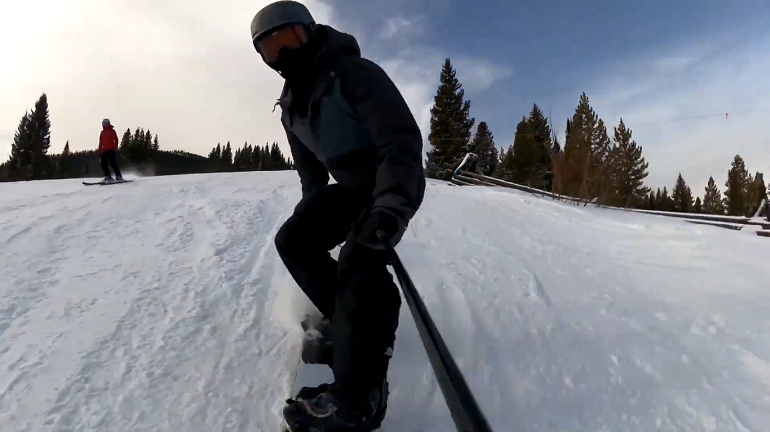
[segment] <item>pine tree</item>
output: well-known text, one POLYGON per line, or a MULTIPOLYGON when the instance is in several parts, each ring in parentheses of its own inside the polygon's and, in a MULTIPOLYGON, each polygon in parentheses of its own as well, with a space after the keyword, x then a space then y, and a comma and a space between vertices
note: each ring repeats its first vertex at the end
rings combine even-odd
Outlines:
POLYGON ((271 170, 272 166, 269 153, 269 150, 266 145, 263 147, 259 146, 255 146, 255 150, 258 154, 259 161, 259 165, 258 170, 263 171, 267 171, 271 170))
POLYGON ((535 162, 548 165, 548 156, 553 150, 553 133, 547 118, 537 104, 534 104, 527 119, 529 122, 536 142, 540 147, 538 150, 538 158, 535 162))
POLYGON ((642 155, 642 147, 637 144, 632 138, 632 130, 626 127, 621 117, 619 124, 614 130, 614 142, 617 148, 612 166, 613 165, 617 178, 618 205, 626 206, 646 196, 650 193, 650 189, 644 186, 644 180, 648 175, 647 169, 649 165, 642 155))
POLYGON ((602 147, 596 143, 601 136, 599 118, 590 105, 588 97, 583 93, 580 98, 578 105, 568 126, 567 138, 564 147, 565 154, 563 180, 562 185, 566 194, 575 197, 590 198, 595 172, 595 168, 600 162, 594 153, 595 149, 602 147))
POLYGON ((283 168, 284 161, 281 153, 277 143, 273 143, 270 148, 270 158, 273 171, 274 170, 278 170, 283 168))
POLYGON ((707 185, 705 189, 705 193, 703 203, 703 212, 709 214, 723 215, 725 211, 724 205, 721 193, 715 183, 713 177, 710 177, 707 185))
POLYGON ((763 173, 757 171, 756 174, 750 183, 748 190, 748 207, 747 216, 754 216, 757 212, 762 204, 762 201, 767 199, 767 189, 763 177, 763 173))
POLYGON ((242 171, 241 167, 242 159, 242 149, 238 148, 235 151, 233 158, 233 171, 242 171))
POLYGON ((533 160, 534 165, 532 170, 533 176, 528 182, 535 187, 543 187, 545 177, 551 168, 551 153, 553 150, 553 133, 548 121, 541 109, 534 103, 527 120, 532 136, 530 137, 532 146, 533 160))
POLYGON ((744 216, 748 208, 748 175, 744 161, 741 156, 736 155, 731 165, 731 169, 728 172, 728 178, 725 184, 727 189, 724 193, 728 215, 739 216, 744 216))
POLYGON ((28 129, 31 171, 32 179, 52 178, 53 172, 48 155, 48 151, 50 146, 50 132, 51 124, 49 118, 49 113, 47 96, 44 92, 35 104, 35 107, 29 115, 29 120, 26 125, 28 129))
POLYGON ((143 144, 142 144, 144 137, 144 132, 141 127, 137 127, 131 137, 130 142, 128 146, 128 151, 126 156, 129 160, 133 162, 137 162, 141 161, 142 148, 143 144))
POLYGON ((30 173, 30 164, 32 159, 31 155, 29 131, 28 125, 30 118, 28 112, 25 112, 18 125, 11 148, 11 153, 8 161, 9 169, 9 180, 24 180, 29 179, 30 173))
POLYGON ((566 144, 570 141, 571 131, 571 119, 567 119, 565 129, 565 146, 566 148, 566 144))
POLYGON ((697 197, 695 201, 695 203, 693 209, 695 213, 701 213, 703 212, 703 208, 702 203, 700 197, 697 197))
POLYGON ((434 100, 434 105, 431 109, 430 130, 428 140, 433 149, 427 153, 426 168, 428 177, 448 180, 463 156, 463 150, 468 147, 472 128, 475 123, 475 119, 470 117, 470 100, 464 101, 464 90, 456 76, 456 72, 451 63, 449 58, 447 58, 441 72, 440 81, 434 100))
POLYGON ((153 159, 153 137, 149 128, 145 133, 142 142, 142 146, 143 160, 147 161, 153 159))
MULTIPOLYGON (((588 189, 591 197, 599 197, 601 203, 610 204, 615 203, 619 200, 617 194, 617 176, 615 170, 615 160, 618 156, 618 150, 609 137, 606 126, 601 118, 598 119, 591 142, 591 153, 589 173, 588 189)), ((636 208, 636 200, 637 196, 633 196, 634 200, 628 204, 636 208)))
POLYGON ((570 138, 571 122, 568 118, 566 123, 565 134, 564 147, 560 146, 555 136, 554 139, 554 148, 551 157, 551 168, 553 175, 551 182, 552 186, 551 191, 557 194, 563 195, 567 193, 564 185, 567 178, 567 170, 565 149, 570 138))
POLYGON ((154 152, 158 152, 159 150, 159 145, 158 136, 159 135, 155 134, 152 148, 154 152))
POLYGON ((662 193, 658 202, 658 206, 660 210, 665 211, 669 211, 669 212, 674 210, 674 203, 672 199, 669 195, 666 187, 664 186, 662 193))
POLYGON ((522 117, 517 126, 513 145, 506 155, 503 161, 503 171, 508 180, 538 188, 551 189, 552 175, 551 177, 553 142, 554 135, 548 121, 536 103, 527 117, 522 117))
POLYGON ((59 158, 59 174, 60 178, 67 178, 69 174, 69 164, 71 156, 70 146, 68 141, 66 141, 64 148, 59 158))
POLYGON ((233 161, 232 162, 233 156, 231 146, 229 140, 226 145, 222 151, 220 161, 224 170, 226 171, 230 171, 232 167, 233 161))
POLYGON ((494 138, 485 121, 480 121, 477 130, 472 140, 471 147, 479 157, 479 164, 482 171, 485 175, 491 175, 495 170, 498 164, 498 156, 494 141, 494 138))
POLYGON ((506 152, 501 149, 500 154, 501 159, 497 169, 496 177, 504 180, 511 181, 513 180, 514 166, 514 154, 513 145, 511 145, 506 152))
POLYGON ((130 128, 127 128, 122 137, 119 147, 120 152, 123 153, 129 154, 131 149, 132 143, 132 137, 130 128))
POLYGON ((748 175, 746 186, 745 189, 745 195, 747 199, 746 204, 746 213, 747 215, 751 204, 749 198, 751 194, 752 184, 754 180, 754 178, 752 174, 747 171, 748 175))
POLYGON ((672 192, 672 197, 674 205, 674 210, 678 212, 688 213, 692 211, 693 203, 693 198, 691 189, 686 183, 680 172, 679 174, 672 192))
POLYGON ((521 184, 528 184, 530 179, 534 177, 536 166, 536 162, 538 155, 536 149, 536 144, 531 126, 526 117, 522 117, 517 125, 511 153, 510 167, 505 166, 512 171, 511 181, 521 184))
POLYGON ((552 139, 553 145, 551 153, 554 154, 558 154, 558 153, 562 152, 562 148, 559 142, 555 132, 553 133, 552 139))
POLYGON ((261 157, 264 162, 263 165, 263 170, 273 171, 274 167, 273 159, 272 159, 269 145, 266 143, 261 152, 261 157))
POLYGON ((148 128, 144 134, 143 145, 146 149, 151 150, 152 148, 152 143, 153 137, 151 132, 148 128))
POLYGON ((240 164, 242 171, 249 171, 255 169, 256 166, 259 166, 252 160, 253 156, 253 149, 251 145, 245 142, 243 149, 242 147, 241 156, 242 160, 240 164))
POLYGON ((655 193, 651 191, 649 192, 648 205, 648 209, 651 210, 656 210, 657 208, 655 197, 655 193))
POLYGON ((488 176, 493 176, 496 172, 498 168, 499 164, 499 154, 497 148, 493 146, 490 151, 487 169, 484 174, 488 176))
POLYGON ((254 145, 256 146, 249 145, 249 153, 251 154, 250 163, 250 170, 262 170, 262 156, 261 147, 254 145))
POLYGON ((141 127, 137 127, 132 138, 132 148, 141 148, 144 135, 144 131, 141 127))
POLYGON ((218 143, 216 147, 214 147, 208 156, 209 159, 213 162, 215 166, 219 166, 221 159, 221 143, 218 143))

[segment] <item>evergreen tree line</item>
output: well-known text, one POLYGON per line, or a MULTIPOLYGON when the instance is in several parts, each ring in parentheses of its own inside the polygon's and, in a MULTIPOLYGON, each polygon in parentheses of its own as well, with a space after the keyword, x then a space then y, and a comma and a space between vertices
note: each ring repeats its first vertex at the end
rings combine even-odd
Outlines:
POLYGON ((157 133, 154 137, 149 129, 145 131, 143 127, 137 127, 132 135, 130 128, 127 128, 122 137, 118 149, 121 156, 131 163, 136 164, 141 164, 153 161, 155 155, 159 150, 159 143, 157 133))
POLYGON ((729 171, 723 198, 711 177, 703 199, 693 199, 692 192, 680 175, 670 197, 667 188, 654 192, 644 184, 650 166, 644 159, 642 148, 632 137, 632 131, 622 119, 609 132, 606 124, 593 109, 585 92, 581 95, 574 113, 567 121, 562 146, 549 120, 537 104, 533 104, 531 111, 518 122, 513 143, 506 149, 497 150, 492 133, 485 122, 479 122, 475 134, 471 133, 477 121, 470 114, 471 100, 465 100, 464 90, 450 59, 446 59, 440 74, 440 80, 431 111, 429 142, 433 148, 427 153, 426 177, 449 180, 466 153, 470 152, 478 154, 480 170, 486 175, 559 194, 612 206, 685 212, 705 212, 717 214, 742 215, 754 214, 767 192, 761 173, 749 174, 741 157, 737 154, 729 171))
POLYGON ((238 172, 243 171, 260 171, 293 170, 293 162, 282 153, 277 143, 271 145, 265 144, 264 148, 257 145, 252 146, 247 141, 241 149, 236 149, 234 155, 230 142, 227 142, 223 148, 219 142, 211 151, 208 156, 212 164, 217 167, 219 171, 234 171, 238 172))
POLYGON ((650 192, 646 209, 690 213, 698 213, 739 216, 752 216, 758 211, 762 201, 768 199, 768 191, 761 172, 751 175, 745 167, 745 163, 741 155, 736 155, 728 172, 728 178, 725 184, 724 197, 711 176, 704 190, 703 200, 698 196, 694 197, 693 192, 680 173, 677 178, 670 195, 666 187, 655 192, 650 192))
MULTIPOLYGON (((219 146, 207 157, 183 151, 161 151, 158 135, 142 127, 137 127, 132 134, 131 128, 127 128, 120 141, 118 152, 118 162, 123 172, 134 169, 148 175, 171 175, 227 171, 276 170, 293 169, 293 164, 281 152, 276 143, 263 147, 246 145, 233 155, 228 143, 224 150, 219 146)), ((0 181, 15 181, 103 176, 95 144, 93 150, 72 152, 68 140, 60 154, 49 154, 51 131, 51 126, 47 95, 43 92, 31 111, 25 112, 20 121, 11 146, 11 153, 8 160, 0 166, 0 181)), ((93 142, 98 143, 98 135, 102 129, 96 127, 93 142)))

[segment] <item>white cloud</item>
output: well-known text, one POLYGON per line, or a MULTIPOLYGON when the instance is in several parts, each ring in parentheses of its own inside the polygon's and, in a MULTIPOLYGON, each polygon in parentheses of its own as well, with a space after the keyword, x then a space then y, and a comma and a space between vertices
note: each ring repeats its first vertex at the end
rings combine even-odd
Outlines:
POLYGON ((673 47, 668 50, 625 59, 590 87, 587 93, 595 110, 611 126, 616 125, 621 115, 634 134, 634 138, 644 149, 645 158, 650 164, 648 184, 654 188, 666 186, 671 189, 680 170, 695 194, 702 196, 709 176, 713 176, 722 191, 733 157, 738 153, 744 158, 750 172, 770 172, 770 142, 764 128, 770 113, 770 83, 767 79, 767 72, 770 68, 770 39, 754 39, 742 45, 726 49, 723 40, 715 39, 697 45, 673 47), (731 113, 726 120, 724 113, 731 113))
POLYGON ((684 55, 686 56, 660 58, 655 61, 654 65, 661 73, 676 73, 685 71, 689 67, 696 63, 699 59, 697 57, 684 55))
POLYGON ((403 16, 398 16, 387 19, 383 28, 380 33, 380 38, 384 40, 390 39, 397 35, 398 33, 411 26, 414 21, 406 18, 403 16))
POLYGON ((513 75, 513 69, 509 67, 497 65, 484 58, 467 57, 463 56, 457 58, 453 63, 458 72, 462 77, 461 81, 468 92, 482 92, 488 89, 497 81, 507 79, 513 75))
MULTIPOLYGON (((271 112, 282 85, 282 79, 263 63, 251 45, 249 27, 254 14, 270 0, 232 0, 224 7, 216 2, 169 0, 160 2, 71 0, 67 2, 48 0, 33 3, 5 2, 0 7, 0 58, 9 59, 0 70, 0 94, 4 95, 0 113, 0 158, 10 152, 10 140, 21 116, 32 107, 42 92, 48 93, 52 126, 52 151, 59 153, 68 139, 73 150, 96 148, 101 118, 110 117, 120 134, 127 128, 145 127, 158 134, 162 148, 179 149, 205 154, 219 142, 240 146, 246 141, 259 144, 276 141, 288 152, 278 112, 271 112)), ((331 8, 317 0, 305 0, 318 22, 328 23, 332 15, 331 8)))

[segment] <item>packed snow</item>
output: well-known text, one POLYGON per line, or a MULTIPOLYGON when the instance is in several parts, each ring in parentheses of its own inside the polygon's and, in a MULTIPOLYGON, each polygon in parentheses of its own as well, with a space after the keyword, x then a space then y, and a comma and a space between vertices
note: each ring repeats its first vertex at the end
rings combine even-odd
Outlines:
MULTIPOLYGON (((688 223, 674 218, 575 205, 502 188, 453 186, 429 179, 424 203, 397 250, 494 431, 753 431, 770 431, 770 333, 769 240, 750 233, 688 223)), ((1 184, 0 193, 0 431, 280 431, 280 411, 291 388, 301 337, 299 318, 309 307, 277 256, 272 239, 301 196, 296 171, 215 174, 141 178, 127 185, 83 186, 79 179, 1 184)), ((404 302, 389 379, 392 391, 382 432, 447 432, 455 429, 410 314, 404 302)))

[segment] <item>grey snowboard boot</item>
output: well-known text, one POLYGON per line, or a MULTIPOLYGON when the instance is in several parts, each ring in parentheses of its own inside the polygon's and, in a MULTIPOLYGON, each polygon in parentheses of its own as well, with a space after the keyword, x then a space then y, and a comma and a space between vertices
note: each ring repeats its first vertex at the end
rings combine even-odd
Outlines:
POLYGON ((305 332, 302 344, 302 354, 301 352, 302 361, 307 364, 321 364, 331 366, 332 362, 332 343, 330 335, 330 320, 323 317, 318 317, 308 316, 302 322, 302 327, 305 332))
POLYGON ((287 401, 287 405, 282 412, 291 432, 339 432, 343 431, 368 432, 379 429, 386 413, 388 393, 388 385, 386 380, 381 387, 372 390, 361 399, 349 400, 337 397, 334 393, 334 385, 324 385, 314 388, 304 388, 295 399, 287 401))

